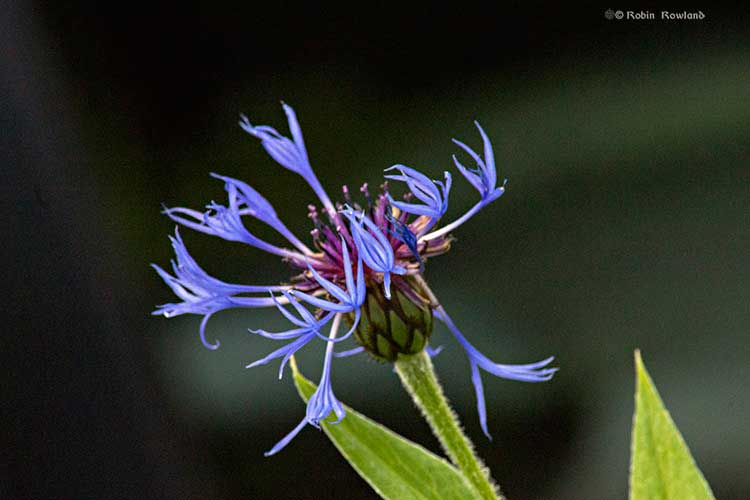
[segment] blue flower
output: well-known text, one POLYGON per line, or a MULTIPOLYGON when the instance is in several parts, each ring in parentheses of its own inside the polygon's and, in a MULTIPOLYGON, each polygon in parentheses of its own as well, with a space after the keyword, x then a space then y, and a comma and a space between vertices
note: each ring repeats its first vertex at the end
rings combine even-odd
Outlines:
POLYGON ((244 297, 238 294, 288 290, 288 286, 254 286, 229 284, 208 275, 189 254, 179 233, 176 229, 174 237, 169 236, 178 261, 171 260, 174 277, 156 264, 150 264, 165 282, 183 302, 159 305, 153 315, 162 315, 168 318, 184 314, 196 314, 204 316, 200 326, 200 337, 203 344, 210 349, 217 349, 221 343, 210 344, 205 337, 205 331, 206 323, 213 313, 228 308, 248 308, 267 307, 270 303, 268 298, 244 297))
POLYGON ((385 170, 386 172, 396 169, 400 171, 401 175, 386 175, 385 178, 404 182, 409 187, 410 192, 424 204, 418 204, 396 201, 388 194, 390 204, 407 213, 426 216, 437 220, 444 214, 448 207, 448 197, 452 179, 449 172, 444 172, 445 182, 431 180, 426 176, 412 168, 401 165, 395 165, 385 170))
POLYGON ((262 145, 272 158, 282 166, 302 176, 308 183, 321 200, 331 216, 336 212, 334 207, 311 167, 300 127, 293 109, 286 104, 282 103, 283 108, 287 116, 289 127, 293 140, 283 136, 272 127, 263 125, 259 126, 253 126, 245 115, 241 114, 240 126, 251 135, 261 140, 262 145))
POLYGON ((538 362, 520 365, 506 365, 493 362, 480 352, 466 339, 447 314, 441 305, 434 312, 435 317, 439 319, 448 327, 467 353, 471 365, 472 379, 475 389, 477 404, 481 427, 486 436, 491 439, 487 426, 487 421, 485 401, 483 387, 479 368, 501 378, 527 382, 541 382, 550 380, 558 369, 547 367, 555 357, 550 357, 538 362))
POLYGON ((405 274, 407 269, 396 264, 393 249, 391 244, 380 229, 369 217, 365 217, 364 212, 358 214, 348 206, 342 213, 349 219, 351 232, 359 254, 370 269, 383 274, 383 282, 385 297, 390 298, 391 273, 396 274, 405 274))
POLYGON ((332 358, 346 357, 366 351, 375 358, 387 361, 425 349, 431 357, 441 351, 426 344, 432 332, 433 315, 447 325, 469 357, 482 430, 489 436, 480 369, 506 379, 535 382, 551 379, 556 369, 548 367, 553 358, 526 365, 503 365, 492 362, 469 343, 451 320, 423 278, 425 260, 447 252, 451 248, 452 232, 504 192, 504 185, 498 188, 492 144, 477 122, 484 144, 483 158, 462 142, 454 141, 476 162, 476 168, 466 168, 454 157, 455 166, 480 194, 479 202, 453 222, 433 230, 447 210, 452 177, 445 171, 444 181, 433 180, 412 168, 395 164, 385 178, 407 184, 411 199, 396 202, 386 189, 372 197, 365 184, 361 190, 366 202, 363 209, 344 187, 345 209, 337 211, 312 170, 295 112, 284 103, 291 139, 282 135, 269 125, 254 126, 243 114, 240 126, 259 141, 277 163, 303 177, 320 199, 327 216, 319 218, 316 205, 307 206, 314 226, 310 247, 291 232, 268 201, 248 184, 230 177, 210 174, 223 182, 228 197, 226 206, 212 201, 203 212, 183 207, 165 208, 164 213, 183 226, 230 241, 243 243, 281 257, 294 271, 287 284, 275 286, 229 284, 207 274, 189 254, 179 233, 170 238, 177 258, 172 261, 173 275, 153 263, 154 269, 181 301, 160 305, 153 314, 171 317, 183 314, 201 315, 200 334, 202 345, 215 350, 220 343, 209 343, 205 337, 206 323, 215 312, 230 308, 276 307, 293 326, 278 333, 255 328, 248 331, 286 344, 246 367, 251 368, 280 358, 279 377, 294 353, 317 338, 326 342, 323 372, 318 388, 308 402, 304 420, 266 454, 273 455, 289 443, 307 424, 316 426, 333 413, 340 421, 346 413, 330 387, 332 358), (249 231, 242 220, 249 216, 271 227, 289 243, 288 247, 267 242, 249 231), (373 311, 384 318, 400 316, 417 342, 395 342, 388 325, 372 321, 373 311), (353 334, 359 346, 336 352, 336 347, 353 334), (336 336, 343 318, 351 323, 349 332, 336 336), (378 335, 389 341, 387 350, 379 351, 378 335), (361 311, 366 303, 370 321, 364 322, 361 311), (329 336, 320 332, 330 324, 329 336), (392 286, 399 293, 392 299, 392 286))

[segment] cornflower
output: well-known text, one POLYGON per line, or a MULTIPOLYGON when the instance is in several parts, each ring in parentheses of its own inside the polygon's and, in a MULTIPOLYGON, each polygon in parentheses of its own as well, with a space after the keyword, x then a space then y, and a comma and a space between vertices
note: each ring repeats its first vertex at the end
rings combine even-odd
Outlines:
POLYGON ((176 223, 197 231, 264 250, 286 260, 294 272, 286 285, 243 285, 227 283, 208 275, 191 256, 178 232, 170 238, 178 260, 172 262, 173 276, 157 265, 152 266, 183 302, 160 305, 154 313, 168 317, 184 314, 202 315, 199 331, 202 343, 209 349, 217 349, 220 342, 208 343, 205 334, 207 319, 223 309, 275 307, 294 327, 274 334, 258 328, 249 332, 272 340, 289 342, 265 357, 246 366, 253 367, 281 358, 279 378, 290 356, 316 338, 326 343, 322 377, 317 389, 308 402, 306 414, 300 424, 266 453, 271 455, 281 450, 308 424, 316 427, 333 412, 339 423, 346 413, 331 389, 332 360, 365 352, 378 361, 389 362, 426 350, 432 357, 441 349, 428 346, 435 317, 448 328, 468 356, 481 427, 489 438, 481 370, 502 378, 530 382, 548 381, 557 369, 550 367, 551 357, 535 363, 516 365, 497 364, 482 354, 465 338, 424 280, 428 260, 450 250, 452 232, 505 192, 505 182, 498 187, 493 148, 481 125, 475 122, 483 141, 483 157, 462 142, 454 140, 472 159, 477 166, 468 169, 454 156, 455 167, 478 192, 481 199, 459 218, 437 229, 447 211, 452 178, 448 171, 439 182, 410 167, 398 164, 386 169, 386 179, 403 183, 409 190, 401 201, 393 197, 386 181, 373 198, 366 183, 361 187, 362 202, 355 201, 346 185, 343 189, 344 203, 333 203, 313 171, 295 112, 284 103, 291 139, 266 125, 255 126, 242 114, 240 124, 247 133, 258 139, 272 158, 283 167, 300 175, 316 194, 322 206, 308 205, 308 215, 313 224, 308 245, 289 231, 269 202, 249 185, 232 177, 210 174, 223 182, 227 195, 226 206, 211 201, 202 211, 179 207, 163 209, 165 214, 176 223), (249 232, 243 221, 248 217, 261 221, 283 236, 289 245, 279 246, 268 242, 249 232), (352 335, 359 346, 338 352, 336 347, 352 335), (347 322, 350 331, 338 337, 341 321, 347 322), (320 332, 330 324, 328 336, 320 332))

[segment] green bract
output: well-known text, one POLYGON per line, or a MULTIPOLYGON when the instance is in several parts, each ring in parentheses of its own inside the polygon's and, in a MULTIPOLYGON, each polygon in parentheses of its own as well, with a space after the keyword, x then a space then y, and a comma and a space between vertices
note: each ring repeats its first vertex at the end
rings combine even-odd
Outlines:
MULTIPOLYGON (((425 348, 433 330, 433 318, 432 311, 426 302, 422 305, 409 298, 399 288, 394 288, 391 298, 387 299, 379 287, 369 287, 367 298, 361 309, 361 320, 354 334, 360 345, 377 360, 394 362, 399 354, 416 354, 425 348)), ((421 289, 416 281, 407 278, 415 292, 421 289)), ((349 324, 353 323, 354 313, 349 313, 346 318, 349 324)))

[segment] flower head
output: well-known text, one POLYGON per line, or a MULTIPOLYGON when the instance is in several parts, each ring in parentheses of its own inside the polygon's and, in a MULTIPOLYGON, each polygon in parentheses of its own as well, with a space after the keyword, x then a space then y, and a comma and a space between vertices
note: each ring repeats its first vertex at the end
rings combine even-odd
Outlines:
POLYGON ((331 382, 332 360, 365 352, 379 361, 390 362, 426 349, 431 356, 440 351, 427 345, 433 330, 433 316, 445 324, 468 355, 482 428, 488 436, 484 395, 479 369, 503 378, 532 382, 548 380, 556 369, 547 367, 552 359, 526 365, 495 364, 477 350, 456 327, 423 278, 429 260, 451 249, 451 233, 504 192, 504 187, 498 187, 492 144, 477 123, 484 145, 484 158, 459 141, 454 141, 474 159, 477 168, 466 168, 454 158, 458 170, 480 193, 480 201, 458 219, 437 229, 447 209, 452 177, 445 171, 443 181, 434 180, 410 167, 396 165, 388 169, 387 180, 402 182, 409 190, 402 202, 392 197, 385 182, 382 191, 373 195, 364 183, 359 201, 344 187, 344 204, 333 204, 314 173, 294 110, 284 103, 291 139, 267 125, 254 126, 243 114, 240 126, 259 141, 277 163, 303 177, 318 197, 323 208, 321 217, 315 204, 307 207, 312 226, 310 242, 306 244, 288 229, 270 203, 259 192, 238 179, 211 174, 225 184, 227 204, 209 203, 204 211, 178 207, 163 211, 175 222, 196 231, 248 245, 282 257, 294 270, 288 284, 272 286, 230 284, 209 276, 188 253, 178 232, 171 238, 177 261, 172 261, 173 276, 154 264, 156 271, 182 302, 159 305, 154 313, 168 317, 184 314, 201 314, 200 339, 208 349, 219 347, 205 340, 206 321, 216 312, 230 308, 276 307, 292 326, 281 333, 252 328, 250 332, 271 340, 286 342, 282 347, 246 366, 253 367, 281 358, 279 377, 293 354, 316 338, 327 343, 320 386, 309 400, 303 421, 267 453, 278 453, 307 423, 314 426, 333 413, 340 422, 346 414, 333 392, 331 382), (274 245, 254 235, 244 225, 245 216, 260 220, 285 238, 288 245, 274 245), (338 344, 353 335, 358 346, 336 352, 338 344), (338 337, 340 321, 347 321, 350 330, 338 337), (330 324, 328 336, 321 332, 330 324))

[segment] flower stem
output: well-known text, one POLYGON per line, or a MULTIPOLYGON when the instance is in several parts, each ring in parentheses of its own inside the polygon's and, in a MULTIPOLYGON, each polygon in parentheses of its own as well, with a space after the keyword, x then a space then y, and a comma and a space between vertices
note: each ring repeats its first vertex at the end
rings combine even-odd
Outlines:
POLYGON ((450 406, 437 379, 432 363, 427 353, 423 351, 410 356, 400 355, 394 366, 404 386, 427 421, 433 433, 452 462, 464 475, 477 491, 482 499, 503 500, 498 488, 489 475, 489 471, 475 452, 472 443, 462 430, 457 416, 450 406))

